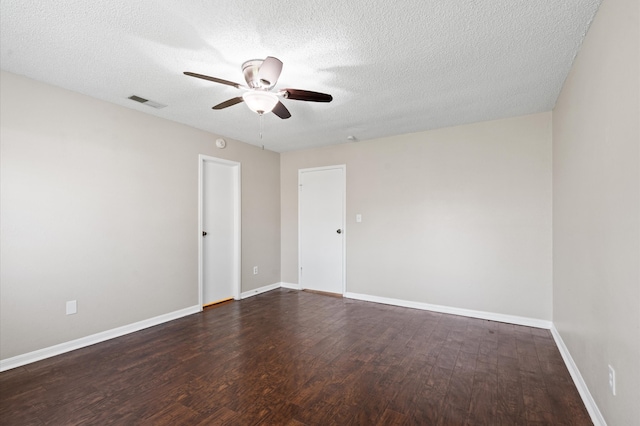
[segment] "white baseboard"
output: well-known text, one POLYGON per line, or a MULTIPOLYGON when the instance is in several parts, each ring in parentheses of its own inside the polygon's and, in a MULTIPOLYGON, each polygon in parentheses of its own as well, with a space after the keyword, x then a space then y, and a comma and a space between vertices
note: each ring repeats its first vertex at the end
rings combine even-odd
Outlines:
POLYGON ((554 324, 551 328, 552 335, 576 387, 595 426, 606 426, 606 422, 590 392, 582 376, 569 351, 554 324))
POLYGON ((240 299, 244 299, 253 296, 269 291, 276 289, 281 287, 281 283, 276 283, 269 285, 265 286, 255 289, 244 292, 241 293, 240 298, 240 299))
MULTIPOLYGON (((52 346, 9 358, 0 360, 0 372, 15 368, 51 357, 75 350, 111 339, 170 321, 202 311, 202 309, 200 305, 190 307, 131 324, 52 346)), ((240 295, 241 299, 249 297, 275 289, 280 288, 282 283, 277 283, 245 292, 240 295)))
POLYGON ((0 372, 28 364, 98 343, 118 337, 144 329, 196 313, 201 311, 201 307, 197 305, 186 308, 134 323, 66 342, 20 355, 5 359, 0 360, 0 372))
MULTIPOLYGON (((606 423, 581 374, 562 338, 552 322, 538 319, 450 307, 348 292, 343 297, 359 300, 457 315, 546 329, 550 330, 563 359, 595 426, 606 426, 606 423)), ((201 305, 193 306, 120 327, 56 345, 6 359, 0 361, 0 372, 8 370, 98 343, 118 337, 202 311, 201 305)), ((279 288, 301 290, 300 284, 280 282, 241 293, 241 300, 246 298, 279 288)))
POLYGON ((301 290, 301 286, 298 284, 281 282, 280 285, 281 288, 284 288, 296 290, 301 290))
POLYGON ((346 292, 344 297, 360 300, 397 306, 412 308, 431 311, 502 322, 545 329, 549 329, 553 337, 576 387, 595 426, 606 426, 606 423, 593 398, 589 391, 587 386, 560 335, 552 322, 538 319, 480 311, 470 310, 403 300, 346 292))
POLYGON ((347 292, 343 297, 354 299, 397 306, 437 312, 475 318, 526 326, 547 329, 551 329, 552 325, 551 321, 525 317, 465 309, 424 303, 362 294, 347 292))

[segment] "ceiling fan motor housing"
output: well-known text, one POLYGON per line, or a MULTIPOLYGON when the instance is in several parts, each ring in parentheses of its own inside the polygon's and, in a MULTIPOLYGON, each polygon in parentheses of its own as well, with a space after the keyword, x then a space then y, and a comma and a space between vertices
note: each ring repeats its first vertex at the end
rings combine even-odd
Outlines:
POLYGON ((264 61, 259 59, 253 59, 243 63, 242 68, 245 80, 250 88, 255 89, 264 89, 268 90, 272 88, 275 82, 271 82, 266 80, 261 80, 259 77, 259 71, 260 67, 264 61))

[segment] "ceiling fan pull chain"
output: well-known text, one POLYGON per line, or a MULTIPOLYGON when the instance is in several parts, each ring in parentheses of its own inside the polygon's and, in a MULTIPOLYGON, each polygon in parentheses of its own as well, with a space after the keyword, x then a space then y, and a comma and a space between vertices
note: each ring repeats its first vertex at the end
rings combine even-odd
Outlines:
POLYGON ((259 134, 261 140, 263 137, 263 114, 259 114, 259 134))

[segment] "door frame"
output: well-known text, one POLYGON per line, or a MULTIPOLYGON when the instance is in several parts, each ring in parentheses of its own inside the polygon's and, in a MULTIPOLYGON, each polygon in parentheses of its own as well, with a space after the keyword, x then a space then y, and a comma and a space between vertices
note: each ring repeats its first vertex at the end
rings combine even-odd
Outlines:
POLYGON ((203 270, 204 266, 203 251, 203 217, 204 195, 204 166, 205 162, 211 162, 227 166, 231 166, 233 172, 234 194, 234 234, 233 261, 235 274, 233 286, 234 290, 234 299, 240 300, 241 288, 241 163, 216 157, 200 154, 198 157, 198 262, 198 302, 199 310, 203 311, 203 270))
POLYGON ((301 274, 301 206, 300 187, 301 185, 302 173, 335 169, 341 169, 343 173, 342 186, 343 184, 342 193, 343 197, 342 202, 342 260, 342 295, 346 294, 346 237, 347 239, 346 224, 346 164, 339 164, 337 165, 327 166, 299 169, 298 172, 298 252, 298 281, 300 289, 304 291, 301 274))

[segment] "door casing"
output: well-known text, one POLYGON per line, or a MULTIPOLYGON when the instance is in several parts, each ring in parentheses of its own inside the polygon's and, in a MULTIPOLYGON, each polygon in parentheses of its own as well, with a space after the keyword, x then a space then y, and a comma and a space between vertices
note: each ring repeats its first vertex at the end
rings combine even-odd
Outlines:
POLYGON ((234 187, 233 206, 234 215, 233 234, 233 268, 234 272, 233 286, 234 292, 233 296, 235 300, 240 300, 241 288, 241 164, 237 162, 204 155, 199 155, 198 160, 198 263, 198 305, 202 311, 204 289, 203 284, 204 253, 203 248, 203 228, 204 186, 204 170, 205 162, 211 162, 231 167, 233 174, 234 187))

